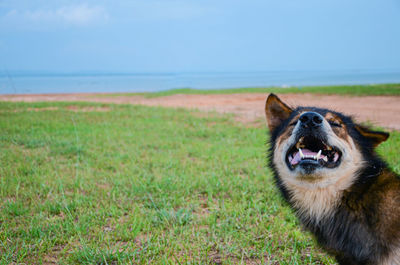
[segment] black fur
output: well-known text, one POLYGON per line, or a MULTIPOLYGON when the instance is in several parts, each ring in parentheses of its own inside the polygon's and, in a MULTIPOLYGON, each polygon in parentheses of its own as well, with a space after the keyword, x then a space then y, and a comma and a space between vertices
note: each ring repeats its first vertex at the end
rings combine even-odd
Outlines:
POLYGON ((289 124, 290 120, 304 110, 313 111, 324 115, 328 112, 333 113, 339 117, 346 126, 348 135, 351 137, 361 152, 366 163, 364 168, 361 169, 355 182, 349 189, 345 191, 342 198, 333 215, 318 221, 314 218, 299 214, 298 216, 303 225, 315 235, 319 243, 335 256, 339 264, 378 264, 382 259, 388 255, 390 247, 395 244, 394 239, 390 239, 376 228, 381 226, 382 219, 378 214, 380 205, 384 204, 383 200, 384 196, 375 196, 374 194, 379 192, 378 179, 385 172, 392 174, 383 160, 378 156, 374 150, 374 144, 356 129, 356 125, 351 118, 340 113, 321 108, 299 107, 294 109, 289 118, 281 123, 274 131, 270 132, 269 159, 269 166, 273 171, 276 184, 286 201, 291 204, 288 190, 283 184, 280 178, 273 162, 273 153, 275 148, 276 140, 289 124))

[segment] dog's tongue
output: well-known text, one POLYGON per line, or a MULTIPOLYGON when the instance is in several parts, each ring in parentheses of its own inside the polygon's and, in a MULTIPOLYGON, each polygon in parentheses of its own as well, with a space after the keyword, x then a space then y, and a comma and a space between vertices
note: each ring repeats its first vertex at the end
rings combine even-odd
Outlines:
MULTIPOLYGON (((291 165, 295 165, 299 163, 301 160, 300 154, 298 151, 293 158, 289 161, 291 165)), ((316 156, 317 154, 317 153, 312 151, 308 149, 301 149, 303 154, 306 156, 316 156)))
POLYGON ((300 150, 304 153, 303 154, 307 156, 308 155, 316 156, 317 154, 317 152, 314 152, 308 149, 302 149, 300 150))

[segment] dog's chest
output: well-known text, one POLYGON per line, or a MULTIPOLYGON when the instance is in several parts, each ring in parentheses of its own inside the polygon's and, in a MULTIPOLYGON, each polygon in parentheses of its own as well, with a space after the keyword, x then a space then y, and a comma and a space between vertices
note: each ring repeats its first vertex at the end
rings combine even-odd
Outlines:
POLYGON ((338 190, 334 187, 330 187, 309 189, 300 187, 292 187, 289 191, 291 204, 295 208, 297 212, 302 218, 311 219, 318 221, 332 214, 339 203, 341 199, 342 192, 338 190))

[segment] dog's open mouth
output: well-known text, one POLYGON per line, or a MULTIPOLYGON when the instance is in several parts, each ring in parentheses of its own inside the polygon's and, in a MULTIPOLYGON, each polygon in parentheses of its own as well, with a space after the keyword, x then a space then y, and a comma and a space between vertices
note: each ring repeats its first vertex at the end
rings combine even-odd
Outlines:
POLYGON ((321 140, 317 138, 310 136, 301 137, 297 143, 287 152, 286 159, 289 168, 293 169, 299 165, 315 168, 319 166, 321 167, 332 168, 337 167, 340 163, 341 158, 342 154, 337 148, 328 145, 321 140))

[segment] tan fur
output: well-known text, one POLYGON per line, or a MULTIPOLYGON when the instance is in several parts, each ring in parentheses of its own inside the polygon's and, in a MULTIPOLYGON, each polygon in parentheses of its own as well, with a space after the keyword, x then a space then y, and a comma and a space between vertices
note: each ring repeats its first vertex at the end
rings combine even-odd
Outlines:
MULTIPOLYGON (((362 156, 355 145, 351 138, 344 139, 338 136, 331 128, 325 119, 323 125, 329 139, 328 144, 339 148, 342 152, 342 161, 338 168, 332 169, 319 169, 311 176, 299 175, 299 172, 290 170, 285 163, 287 150, 295 143, 295 132, 288 138, 285 137, 277 139, 277 142, 273 159, 279 174, 284 184, 287 188, 290 194, 292 203, 296 206, 300 214, 314 217, 318 220, 322 217, 330 214, 339 201, 343 191, 350 187, 357 175, 358 169, 363 165, 362 156)), ((297 130, 297 124, 296 126, 293 131, 297 130)))
POLYGON ((382 260, 380 264, 385 265, 400 265, 400 248, 399 245, 396 249, 392 250, 390 254, 382 260))
POLYGON ((288 118, 289 118, 290 114, 292 111, 292 109, 284 103, 277 97, 273 95, 270 95, 267 99, 267 101, 265 111, 267 118, 268 127, 272 130, 281 124, 282 121, 288 118))
POLYGON ((371 150, 390 136, 385 132, 374 131, 367 127, 353 123, 349 117, 323 109, 302 107, 295 109, 297 115, 289 122, 286 107, 279 111, 279 105, 287 106, 271 93, 271 101, 267 101, 266 107, 267 121, 274 114, 278 115, 275 120, 284 122, 285 128, 277 123, 273 123, 274 127, 269 129, 273 132, 271 141, 273 147, 271 166, 274 171, 278 186, 289 203, 296 211, 305 227, 316 234, 319 242, 335 255, 340 264, 353 264, 400 265, 400 177, 388 168, 376 155, 375 150, 371 150), (322 166, 312 163, 302 162, 301 153, 294 150, 295 146, 307 149, 315 154, 321 148, 326 162, 326 155, 329 160, 327 164, 319 161, 322 166), (278 132, 273 129, 280 125, 278 132), (308 138, 300 138, 307 137, 308 132, 312 136, 308 138), (310 112, 303 116, 299 116, 305 112, 310 112), (272 109, 268 102, 273 102, 272 109), (287 157, 289 150, 291 157, 287 157), (303 141, 296 145, 298 140, 303 141), (290 160, 293 164, 288 166, 290 160))
POLYGON ((330 112, 329 112, 325 115, 325 119, 329 122, 333 122, 340 125, 342 127, 331 127, 333 132, 341 138, 345 140, 347 140, 349 137, 347 133, 346 125, 343 122, 338 116, 330 112))
POLYGON ((340 179, 335 183, 321 188, 316 185, 313 187, 304 187, 304 185, 300 186, 289 182, 285 182, 285 185, 289 190, 291 196, 291 200, 301 215, 314 216, 318 221, 323 217, 329 216, 334 208, 340 200, 341 197, 344 190, 351 186, 353 182, 354 178, 348 176, 340 179))

